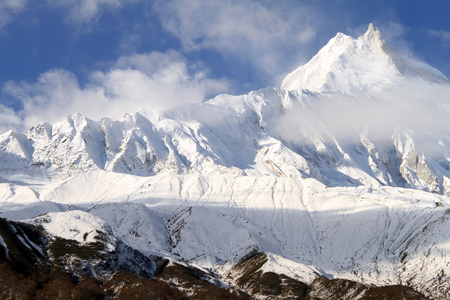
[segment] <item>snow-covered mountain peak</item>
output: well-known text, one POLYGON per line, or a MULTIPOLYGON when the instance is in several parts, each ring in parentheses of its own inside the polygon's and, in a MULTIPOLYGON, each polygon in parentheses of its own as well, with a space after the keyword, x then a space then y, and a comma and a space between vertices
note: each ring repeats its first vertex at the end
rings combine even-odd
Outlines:
POLYGON ((415 78, 435 83, 448 83, 447 78, 440 72, 424 63, 399 54, 393 50, 383 38, 380 32, 374 25, 370 24, 366 33, 358 38, 354 39, 340 32, 333 38, 306 64, 298 68, 286 76, 280 88, 288 90, 308 90, 320 92, 337 92, 347 94, 352 94, 356 92, 363 92, 369 94, 383 90, 396 85, 401 78, 415 78))
MULTIPOLYGON (((449 83, 445 77, 430 66, 397 54, 384 40, 380 32, 371 24, 365 34, 356 39, 341 33, 332 38, 311 61, 286 77, 283 90, 271 87, 236 96, 222 94, 204 103, 185 103, 164 111, 145 110, 126 114, 119 121, 106 118, 96 121, 77 113, 67 115, 58 122, 38 124, 25 133, 10 131, 0 135, 0 263, 15 262, 15 253, 25 253, 20 257, 36 257, 46 267, 37 271, 59 268, 79 278, 87 274, 101 280, 111 279, 127 289, 117 271, 132 271, 139 276, 162 276, 162 283, 181 283, 173 269, 176 264, 194 268, 191 274, 227 288, 239 288, 254 299, 284 299, 293 295, 318 299, 355 299, 371 297, 370 290, 375 285, 415 289, 434 299, 450 299, 450 230, 450 164, 449 83), (272 296, 261 293, 294 284, 295 289, 272 296), (335 286, 348 291, 347 296, 336 291, 335 286), (160 266, 166 266, 169 270, 160 273, 160 266), (265 281, 271 289, 260 288, 265 281)), ((0 299, 5 288, 1 289, 7 275, 0 271, 0 299)), ((110 296, 105 282, 100 280, 103 290, 110 296)), ((27 265, 36 265, 38 260, 26 260, 27 265)), ((188 288, 181 286, 180 291, 190 292, 191 280, 188 288)))
POLYGON ((375 42, 378 47, 383 48, 386 44, 379 30, 371 23, 370 22, 368 29, 364 35, 362 36, 365 41, 368 42, 375 42))

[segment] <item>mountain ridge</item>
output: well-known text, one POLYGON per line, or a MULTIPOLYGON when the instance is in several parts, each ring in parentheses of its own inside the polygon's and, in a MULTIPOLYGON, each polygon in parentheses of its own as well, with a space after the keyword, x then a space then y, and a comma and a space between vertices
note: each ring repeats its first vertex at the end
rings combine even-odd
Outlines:
MULTIPOLYGON (((99 169, 143 176, 154 175, 161 172, 174 172, 180 174, 217 174, 285 176, 316 179, 328 185, 388 185, 421 188, 442 194, 449 194, 449 165, 444 156, 434 160, 419 149, 414 134, 392 128, 387 132, 393 136, 381 141, 371 137, 371 132, 355 133, 352 137, 354 144, 349 147, 346 136, 342 137, 335 135, 334 129, 307 117, 315 107, 309 104, 317 100, 314 95, 293 93, 273 88, 268 88, 236 98, 235 107, 223 105, 212 100, 203 104, 195 105, 183 116, 171 111, 147 118, 144 112, 126 115, 120 122, 107 119, 95 122, 79 114, 66 117, 53 125, 43 123, 33 128, 26 134, 6 133, 0 136, 1 160, 0 175, 9 179, 21 173, 25 176, 40 176, 63 179, 81 173, 99 169), (293 141, 288 134, 289 130, 296 136, 293 141), (306 116, 297 123, 297 115, 306 116), (297 132, 292 126, 301 126, 297 132), (215 115, 215 120, 210 119, 209 115, 215 115)), ((437 137, 430 142, 437 143, 447 143, 437 137)), ((327 106, 334 107, 325 99, 327 106)))

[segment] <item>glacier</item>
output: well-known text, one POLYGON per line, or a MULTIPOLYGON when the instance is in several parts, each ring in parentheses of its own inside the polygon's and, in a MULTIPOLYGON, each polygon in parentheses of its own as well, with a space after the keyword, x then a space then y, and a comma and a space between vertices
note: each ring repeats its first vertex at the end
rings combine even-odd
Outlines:
MULTIPOLYGON (((144 110, 127 114, 120 120, 103 119, 96 121, 77 113, 68 115, 55 124, 41 123, 24 133, 7 132, 0 136, 0 217, 29 224, 41 224, 49 235, 82 242, 93 232, 107 232, 111 248, 119 241, 149 257, 157 256, 204 270, 225 285, 237 284, 233 278, 243 273, 235 266, 255 253, 265 253, 266 261, 260 272, 275 272, 311 285, 316 278, 345 279, 376 286, 393 285, 409 286, 431 298, 450 298, 448 266, 450 262, 450 236, 447 229, 450 225, 450 104, 449 100, 450 84, 443 74, 422 62, 396 53, 383 39, 380 32, 371 24, 364 35, 356 39, 339 33, 307 63, 286 76, 280 88, 268 87, 239 96, 221 95, 200 104, 184 104, 165 111, 144 110)), ((8 247, 1 238, 0 247, 8 247)))

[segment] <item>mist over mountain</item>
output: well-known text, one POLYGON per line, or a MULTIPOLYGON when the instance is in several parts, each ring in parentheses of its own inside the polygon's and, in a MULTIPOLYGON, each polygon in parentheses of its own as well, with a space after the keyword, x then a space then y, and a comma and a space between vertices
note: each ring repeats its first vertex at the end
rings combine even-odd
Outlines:
POLYGON ((25 133, 9 131, 0 136, 0 215, 7 224, 0 228, 1 261, 16 266, 18 261, 14 239, 6 228, 39 227, 39 242, 24 243, 30 236, 24 228, 20 242, 49 261, 56 261, 55 247, 63 239, 79 246, 98 250, 99 263, 76 253, 64 253, 69 273, 81 282, 90 276, 98 279, 106 286, 110 277, 122 270, 171 284, 178 292, 184 289, 163 276, 165 268, 176 265, 203 274, 197 277, 214 287, 229 288, 236 297, 315 297, 319 299, 363 299, 379 292, 375 287, 388 287, 414 297, 447 298, 450 294, 449 277, 446 268, 450 261, 448 211, 450 191, 450 83, 442 73, 427 64, 396 53, 384 40, 380 32, 371 23, 366 33, 357 39, 338 33, 307 63, 286 76, 280 88, 269 87, 240 96, 220 95, 203 103, 182 104, 165 111, 143 110, 116 120, 105 118, 95 122, 79 113, 68 115, 57 123, 38 123, 25 133), (277 281, 279 290, 258 290, 263 278, 277 281), (352 282, 353 288, 340 287, 341 296, 330 292, 345 281, 352 282), (124 264, 112 264, 108 259, 113 251, 124 264))

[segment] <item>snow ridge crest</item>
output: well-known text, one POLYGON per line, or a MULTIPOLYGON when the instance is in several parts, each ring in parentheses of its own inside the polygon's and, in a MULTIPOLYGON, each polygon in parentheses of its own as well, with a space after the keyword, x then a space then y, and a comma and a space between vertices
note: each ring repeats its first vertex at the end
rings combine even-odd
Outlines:
POLYGON ((319 92, 338 92, 348 94, 360 91, 372 92, 393 84, 405 77, 412 77, 434 83, 448 83, 447 79, 442 73, 428 65, 419 61, 396 53, 383 38, 381 32, 371 23, 364 35, 355 39, 340 32, 333 38, 306 64, 298 68, 286 76, 280 88, 288 90, 307 90, 319 92))

